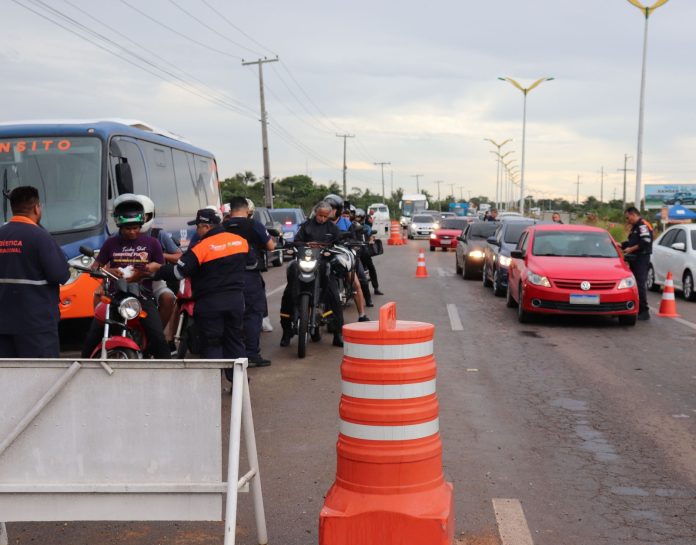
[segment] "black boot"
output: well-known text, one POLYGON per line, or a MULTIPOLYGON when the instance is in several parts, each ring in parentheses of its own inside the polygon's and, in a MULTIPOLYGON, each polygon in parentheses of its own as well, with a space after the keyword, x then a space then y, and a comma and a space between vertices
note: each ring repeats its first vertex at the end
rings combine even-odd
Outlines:
POLYGON ((340 333, 334 333, 333 342, 332 341, 333 346, 342 347, 344 346, 344 344, 342 336, 340 333))
POLYGON ((281 347, 285 347, 289 346, 292 336, 292 330, 289 328, 283 327, 283 332, 280 344, 281 347))

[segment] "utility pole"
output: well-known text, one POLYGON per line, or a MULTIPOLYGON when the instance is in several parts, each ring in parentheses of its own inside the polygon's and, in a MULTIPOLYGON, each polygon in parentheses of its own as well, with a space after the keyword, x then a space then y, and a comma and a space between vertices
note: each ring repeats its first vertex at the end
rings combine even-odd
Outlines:
POLYGON ((579 188, 581 184, 580 179, 580 175, 578 175, 577 178, 576 186, 577 186, 576 200, 576 204, 579 205, 579 188))
POLYGON ((343 162, 343 198, 347 200, 347 186, 346 175, 347 171, 346 156, 346 148, 347 148, 346 144, 347 138, 354 138, 356 135, 344 134, 340 135, 336 133, 336 137, 342 138, 344 139, 343 162))
POLYGON ((453 201, 456 201, 456 198, 454 192, 454 184, 447 184, 450 185, 451 190, 451 194, 453 201))
POLYGON ((600 194, 600 203, 603 203, 603 196, 604 176, 604 168, 602 165, 601 169, 600 194))
POLYGON ((417 192, 419 195, 420 193, 419 178, 425 176, 422 174, 415 174, 417 175, 412 175, 410 176, 416 178, 417 192))
POLYGON ((633 169, 627 169, 627 160, 633 157, 625 153, 624 158, 624 168, 616 170, 623 173, 623 205, 624 211, 627 205, 626 198, 627 171, 633 171, 633 169))
POLYGON ((392 196, 394 191, 393 186, 393 170, 394 169, 390 168, 390 191, 392 196))
POLYGON ((463 192, 464 186, 458 186, 458 187, 460 191, 460 201, 464 201, 463 192))
POLYGON ((265 101, 262 65, 265 63, 278 62, 278 56, 274 59, 268 59, 266 58, 248 62, 242 61, 243 66, 258 64, 259 74, 260 99, 262 132, 263 160, 264 174, 264 187, 265 205, 269 208, 273 209, 273 199, 271 183, 270 166, 268 143, 267 127, 268 123, 265 101))
POLYGON ((381 166, 381 172, 382 190, 382 194, 383 200, 386 200, 385 190, 384 179, 384 165, 391 165, 391 163, 389 162, 375 162, 374 165, 377 166, 381 166))
POLYGON ((437 184, 438 205, 440 204, 441 200, 440 188, 440 184, 445 183, 441 180, 437 180, 437 181, 432 182, 436 184, 437 184))

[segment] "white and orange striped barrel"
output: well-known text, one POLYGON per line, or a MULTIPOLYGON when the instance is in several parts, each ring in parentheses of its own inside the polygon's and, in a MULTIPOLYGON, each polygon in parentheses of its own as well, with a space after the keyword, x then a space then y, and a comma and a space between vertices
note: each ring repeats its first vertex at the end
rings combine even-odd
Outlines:
POLYGON ((439 406, 436 390, 436 364, 433 353, 434 325, 425 323, 396 320, 396 306, 393 302, 381 307, 379 322, 354 323, 343 327, 344 355, 341 367, 341 399, 339 407, 340 425, 337 447, 337 470, 335 483, 327 495, 320 522, 320 544, 377 543, 451 543, 454 529, 452 485, 444 480, 442 468, 442 445, 439 430, 439 406), (420 507, 429 505, 427 516, 420 507), (346 518, 346 513, 355 514, 354 519, 346 518))
POLYGON ((390 237, 388 240, 388 245, 403 245, 401 234, 401 227, 399 222, 395 220, 391 221, 390 237))

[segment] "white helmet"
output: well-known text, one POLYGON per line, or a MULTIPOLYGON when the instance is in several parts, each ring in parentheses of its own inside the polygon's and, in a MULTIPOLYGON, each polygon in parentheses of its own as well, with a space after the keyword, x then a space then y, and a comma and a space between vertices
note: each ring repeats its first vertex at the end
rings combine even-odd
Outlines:
POLYGON ((155 207, 154 203, 148 196, 139 194, 135 196, 137 200, 141 203, 144 209, 145 217, 145 222, 142 227, 143 232, 149 231, 152 227, 154 221, 155 215, 155 207))
POLYGON ((251 199, 247 198, 246 199, 248 206, 248 213, 250 216, 254 214, 255 210, 255 205, 253 201, 251 199))
POLYGON ((208 205, 204 208, 208 209, 213 210, 218 217, 222 220, 222 214, 220 208, 214 205, 208 205))

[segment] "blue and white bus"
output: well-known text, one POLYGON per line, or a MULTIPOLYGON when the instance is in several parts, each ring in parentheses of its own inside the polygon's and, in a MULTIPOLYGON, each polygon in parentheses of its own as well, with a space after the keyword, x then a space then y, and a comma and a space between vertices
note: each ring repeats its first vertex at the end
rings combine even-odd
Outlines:
MULTIPOLYGON (((0 124, 0 186, 6 191, 25 184, 38 187, 42 205, 42 224, 55 238, 73 264, 90 265, 92 260, 78 252, 81 244, 98 249, 107 237, 116 231, 112 216, 113 199, 124 192, 149 195, 156 205, 156 226, 171 232, 177 239, 186 234, 186 222, 195 216, 197 210, 209 205, 220 206, 219 185, 215 157, 209 152, 193 146, 179 137, 140 122, 118 121, 78 121, 74 122, 36 122, 0 124)), ((72 269, 70 281, 60 290, 61 318, 79 318, 92 316, 92 294, 96 285, 95 280, 72 269)), ((2 199, 2 223, 11 217, 8 200, 2 199)))

